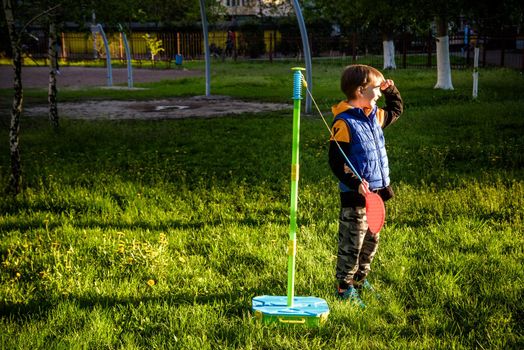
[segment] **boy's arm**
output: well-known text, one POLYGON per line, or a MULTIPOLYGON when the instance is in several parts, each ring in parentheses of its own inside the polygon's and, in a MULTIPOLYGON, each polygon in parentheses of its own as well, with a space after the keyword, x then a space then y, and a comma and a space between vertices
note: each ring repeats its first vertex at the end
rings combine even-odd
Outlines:
POLYGON ((338 120, 334 125, 332 129, 333 135, 330 141, 329 150, 329 164, 332 171, 339 180, 351 189, 357 191, 361 182, 351 169, 345 168, 346 160, 334 140, 335 138, 347 156, 349 153, 349 139, 350 141, 349 131, 344 121, 338 120))
POLYGON ((403 102, 400 93, 395 85, 391 85, 381 92, 385 95, 386 105, 382 109, 384 112, 383 120, 381 120, 381 125, 383 129, 395 122, 399 118, 403 111, 403 102))

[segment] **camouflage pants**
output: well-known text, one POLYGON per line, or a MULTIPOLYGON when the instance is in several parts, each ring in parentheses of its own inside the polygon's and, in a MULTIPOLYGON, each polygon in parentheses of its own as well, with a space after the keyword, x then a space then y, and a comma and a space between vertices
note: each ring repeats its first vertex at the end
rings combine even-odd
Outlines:
POLYGON ((339 220, 339 235, 338 250, 336 272, 336 277, 339 282, 344 282, 352 285, 354 280, 358 280, 363 281, 370 271, 370 266, 378 247, 379 241, 379 234, 372 235, 368 228, 365 210, 365 207, 347 207, 341 209, 339 220))

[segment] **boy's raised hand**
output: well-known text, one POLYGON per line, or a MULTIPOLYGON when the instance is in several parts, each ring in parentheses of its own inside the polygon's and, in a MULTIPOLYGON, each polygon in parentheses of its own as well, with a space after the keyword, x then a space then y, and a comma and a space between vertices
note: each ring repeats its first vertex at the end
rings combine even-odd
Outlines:
POLYGON ((380 85, 380 90, 384 91, 385 90, 391 86, 395 85, 394 84, 394 81, 390 79, 385 79, 380 85))

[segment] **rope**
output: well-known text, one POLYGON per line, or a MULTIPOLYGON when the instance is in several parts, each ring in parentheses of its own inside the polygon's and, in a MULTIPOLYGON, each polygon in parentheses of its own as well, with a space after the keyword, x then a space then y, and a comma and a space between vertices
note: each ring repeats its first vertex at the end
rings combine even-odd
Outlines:
POLYGON ((341 153, 345 159, 348 165, 356 176, 358 177, 361 182, 363 180, 362 179, 342 149, 342 148, 336 139, 333 133, 331 128, 327 122, 313 96, 307 85, 304 75, 300 72, 302 80, 302 83, 313 102, 318 112, 322 119, 330 134, 332 139, 336 144, 341 153))

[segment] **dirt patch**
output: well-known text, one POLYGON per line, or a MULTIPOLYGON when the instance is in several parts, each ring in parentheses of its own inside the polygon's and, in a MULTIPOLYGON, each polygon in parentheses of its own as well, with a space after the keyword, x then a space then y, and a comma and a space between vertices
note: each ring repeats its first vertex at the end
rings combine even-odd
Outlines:
MULTIPOLYGON (((107 68, 71 67, 65 66, 60 68, 60 73, 57 77, 57 85, 59 88, 64 87, 78 87, 107 86, 107 68)), ((188 77, 203 76, 203 72, 184 69, 133 69, 133 83, 140 83, 153 82, 163 80, 171 80, 188 77)), ((49 69, 46 67, 22 67, 22 84, 24 88, 43 88, 47 89, 49 77, 49 69)), ((0 88, 13 88, 13 70, 11 66, 0 66, 0 88)), ((113 85, 123 84, 127 86, 127 68, 113 68, 113 85)))
MULTIPOLYGON (((142 101, 119 101, 113 100, 74 102, 58 102, 59 117, 66 117, 72 119, 102 119, 115 120, 138 119, 146 120, 173 119, 196 117, 207 118, 234 114, 263 112, 289 109, 293 107, 289 104, 266 103, 242 101, 225 96, 198 96, 187 98, 178 98, 142 101)), ((58 88, 107 87, 107 70, 102 68, 68 67, 60 67, 60 73, 57 77, 58 88)), ((192 71, 185 69, 133 69, 133 81, 137 83, 170 80, 203 75, 201 71, 192 71)), ((22 74, 23 88, 48 88, 48 67, 23 67, 22 74)), ((127 70, 123 68, 113 68, 113 89, 127 89, 127 70)), ((11 88, 13 84, 13 74, 11 66, 0 66, 0 88, 11 88)), ((30 106, 25 105, 23 114, 29 116, 48 116, 48 105, 30 106)), ((10 107, 6 103, 5 108, 10 107)))
MULTIPOLYGON (((205 118, 245 113, 253 113, 290 109, 292 105, 286 104, 251 102, 238 100, 225 96, 196 96, 188 98, 178 98, 142 101, 117 101, 113 100, 66 103, 58 103, 59 115, 72 119, 91 119, 124 120, 135 119, 148 120, 194 118, 196 117, 205 118)), ((24 115, 31 116, 47 116, 48 107, 44 105, 24 108, 24 115)))

